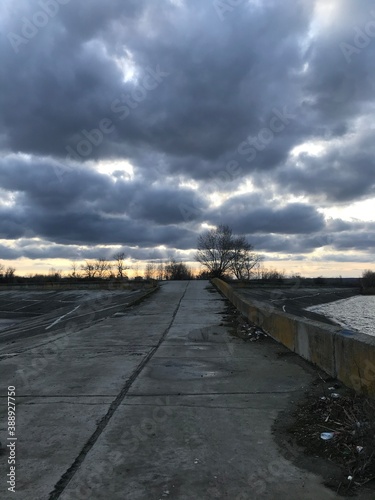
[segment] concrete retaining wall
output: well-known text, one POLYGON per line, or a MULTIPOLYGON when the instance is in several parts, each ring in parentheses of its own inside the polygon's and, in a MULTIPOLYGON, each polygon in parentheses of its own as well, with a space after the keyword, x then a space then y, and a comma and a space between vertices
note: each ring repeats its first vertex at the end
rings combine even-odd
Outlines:
POLYGON ((232 303, 247 319, 264 329, 272 338, 281 343, 307 360, 318 366, 331 376, 336 378, 356 391, 375 398, 375 338, 367 335, 342 329, 342 328, 284 313, 267 303, 247 300, 235 291, 230 285, 216 278, 211 281, 232 303))

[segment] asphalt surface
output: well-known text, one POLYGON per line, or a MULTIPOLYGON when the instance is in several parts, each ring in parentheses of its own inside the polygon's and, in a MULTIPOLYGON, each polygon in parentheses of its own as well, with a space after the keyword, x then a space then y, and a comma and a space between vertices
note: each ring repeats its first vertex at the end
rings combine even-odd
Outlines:
MULTIPOLYGON (((56 331, 49 338, 37 335, 2 346, 1 383, 0 440, 7 443, 6 406, 7 386, 16 386, 16 493, 9 492, 4 481, 9 470, 8 460, 9 450, 4 447, 0 455, 1 499, 63 500, 94 499, 157 500, 161 499, 202 500, 211 499, 252 500, 257 498, 299 500, 328 500, 338 498, 335 493, 325 487, 320 476, 300 468, 285 457, 284 444, 277 444, 271 431, 278 414, 299 398, 317 374, 311 366, 298 358, 297 362, 285 355, 287 349, 273 341, 246 343, 232 335, 225 321, 228 303, 207 281, 165 282, 158 291, 139 304, 106 318, 92 318, 90 326, 56 331)), ((291 449, 293 457, 301 451, 291 449)))
POLYGON ((95 320, 120 312, 132 302, 142 297, 149 289, 140 289, 131 290, 103 290, 89 291, 85 290, 69 291, 26 291, 28 290, 0 292, 0 357, 3 347, 18 341, 25 342, 29 337, 40 336, 44 337, 54 332, 81 328, 91 324, 95 320))

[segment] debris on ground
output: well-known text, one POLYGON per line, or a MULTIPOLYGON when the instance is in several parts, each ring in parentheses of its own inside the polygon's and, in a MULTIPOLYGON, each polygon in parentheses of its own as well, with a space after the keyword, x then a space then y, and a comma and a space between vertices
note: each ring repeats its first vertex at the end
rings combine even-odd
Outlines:
POLYGON ((239 313, 237 309, 231 306, 229 306, 223 319, 224 320, 223 324, 230 327, 231 333, 235 336, 240 338, 245 341, 251 341, 251 342, 263 340, 269 337, 260 327, 249 321, 243 316, 239 313))
POLYGON ((340 467, 343 474, 328 485, 341 495, 355 494, 362 485, 375 487, 375 401, 360 395, 338 383, 328 386, 327 381, 321 377, 314 385, 314 389, 307 392, 303 401, 299 403, 293 415, 294 420, 288 431, 293 437, 298 445, 302 447, 307 455, 324 458, 340 467))

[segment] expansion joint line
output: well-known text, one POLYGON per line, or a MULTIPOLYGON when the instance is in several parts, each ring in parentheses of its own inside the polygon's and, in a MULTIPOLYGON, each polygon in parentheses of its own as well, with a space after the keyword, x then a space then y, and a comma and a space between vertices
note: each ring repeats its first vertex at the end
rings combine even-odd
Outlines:
POLYGON ((163 333, 158 343, 142 361, 138 366, 115 399, 111 404, 108 411, 98 424, 96 429, 83 447, 81 451, 73 463, 56 484, 53 491, 50 493, 49 500, 58 500, 72 479, 90 451, 93 447, 127 394, 133 384, 145 367, 155 354, 165 339, 174 322, 176 316, 187 291, 190 282, 188 282, 172 316, 172 318, 169 324, 163 333))

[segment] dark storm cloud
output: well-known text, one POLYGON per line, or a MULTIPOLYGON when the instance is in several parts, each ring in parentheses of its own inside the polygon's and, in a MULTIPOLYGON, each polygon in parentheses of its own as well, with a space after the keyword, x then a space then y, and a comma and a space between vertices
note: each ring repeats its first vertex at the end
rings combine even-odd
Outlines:
MULTIPOLYGON (((9 239, 41 237, 52 244, 50 255, 71 255, 70 245, 123 245, 148 247, 164 245, 171 249, 193 249, 201 222, 230 224, 235 231, 247 234, 258 250, 299 254, 330 245, 336 250, 373 248, 371 227, 340 221, 326 221, 318 209, 373 196, 375 185, 374 147, 372 130, 375 71, 375 16, 372 1, 363 0, 360 6, 350 0, 338 0, 333 23, 316 27, 313 23, 315 6, 328 6, 324 1, 286 0, 243 1, 221 18, 212 1, 199 1, 99 0, 51 0, 48 4, 42 0, 4 0, 0 8, 0 150, 5 154, 0 163, 0 184, 4 197, 0 210, 0 238, 9 239), (234 196, 214 210, 206 196, 216 190, 230 194, 250 179, 262 195, 234 196), (121 165, 112 176, 99 173, 94 167, 101 161, 128 160, 135 169, 132 180, 121 174, 121 165), (297 145, 320 140, 325 149, 317 158, 310 154, 290 155, 297 145), (198 182, 199 190, 182 187, 190 180, 198 182), (283 205, 271 201, 282 193, 286 197, 283 205), (298 203, 287 201, 297 195, 305 197, 298 203), (40 11, 48 21, 40 27, 40 11)), ((38 256, 38 250, 29 248, 28 255, 38 256)), ((47 257, 47 246, 39 251, 47 257)))
MULTIPOLYGON (((308 253, 318 249, 326 249, 327 255, 333 255, 334 252, 347 251, 367 252, 367 260, 369 260, 368 255, 374 254, 375 246, 375 223, 370 223, 355 221, 349 222, 336 219, 328 223, 326 227, 314 234, 289 235, 265 234, 256 233, 249 236, 249 239, 256 249, 263 252, 285 253, 293 255, 300 253, 308 253)), ((348 255, 348 261, 353 261, 356 259, 348 255)))
POLYGON ((145 186, 138 181, 133 182, 115 179, 85 167, 78 166, 63 177, 56 176, 60 163, 42 159, 33 161, 12 157, 8 157, 0 163, 0 182, 4 189, 15 193, 14 205, 1 207, 0 237, 12 239, 24 236, 41 236, 57 243, 101 244, 131 244, 158 245, 167 244, 172 247, 189 248, 195 236, 189 228, 175 225, 184 222, 183 206, 198 206, 205 209, 206 203, 192 190, 167 186, 145 186))
MULTIPOLYGON (((229 23, 223 23, 215 14, 212 3, 191 2, 180 10, 168 2, 156 5, 150 2, 112 2, 106 11, 101 2, 71 2, 61 7, 59 12, 26 46, 20 46, 16 55, 6 37, 1 45, 3 67, 1 84, 3 88, 2 117, 10 148, 40 154, 66 155, 65 145, 75 147, 83 137, 82 130, 96 129, 103 118, 109 117, 117 127, 109 139, 117 143, 123 155, 135 145, 144 145, 180 157, 188 155, 198 158, 214 159, 237 148, 238 144, 250 134, 258 133, 273 107, 282 107, 291 101, 285 93, 281 95, 276 85, 270 85, 266 95, 264 89, 268 83, 281 78, 291 91, 294 82, 288 83, 288 74, 294 67, 296 71, 302 62, 298 39, 308 26, 309 12, 306 2, 289 1, 282 5, 269 1, 265 9, 242 8, 233 13, 229 23), (136 65, 138 81, 124 83, 119 68, 109 56, 127 59, 136 65), (149 71, 159 72, 166 75, 154 90, 145 90, 143 82, 149 71), (126 96, 133 94, 142 102, 130 98, 131 104, 126 105, 126 96)), ((22 1, 9 18, 5 31, 21 30, 23 12, 31 17, 36 5, 22 1)), ((93 149, 92 156, 110 154, 104 142, 93 149)), ((284 151, 279 151, 271 162, 276 164, 284 151)), ((271 159, 272 147, 266 154, 271 159)))
POLYGON ((259 252, 284 253, 289 254, 292 256, 297 255, 301 253, 308 253, 313 251, 316 249, 326 247, 332 241, 330 236, 323 232, 313 236, 299 235, 288 235, 288 236, 272 234, 254 234, 249 236, 249 240, 259 252))
POLYGON ((13 210, 11 210, 1 207, 0 210, 0 215, 1 219, 0 224, 0 239, 13 239, 21 237, 25 235, 26 229, 23 222, 21 214, 15 214, 13 210))
POLYGON ((258 194, 254 195, 244 195, 236 197, 232 197, 217 210, 213 214, 210 219, 217 223, 222 222, 231 226, 237 232, 245 234, 262 233, 297 234, 307 234, 316 232, 322 230, 325 226, 324 217, 312 206, 300 203, 291 203, 285 206, 280 207, 264 199, 258 194))
POLYGON ((364 199, 373 194, 375 189, 375 167, 373 138, 366 130, 360 143, 353 142, 342 143, 332 147, 328 153, 316 157, 305 154, 301 154, 292 161, 288 162, 276 171, 275 178, 283 191, 307 195, 313 199, 330 203, 335 202, 339 203, 364 199))
POLYGON ((375 228, 373 223, 372 227, 367 230, 358 231, 358 232, 351 231, 347 231, 337 234, 333 236, 333 245, 335 249, 340 250, 357 250, 370 251, 374 252, 375 246, 375 228))

